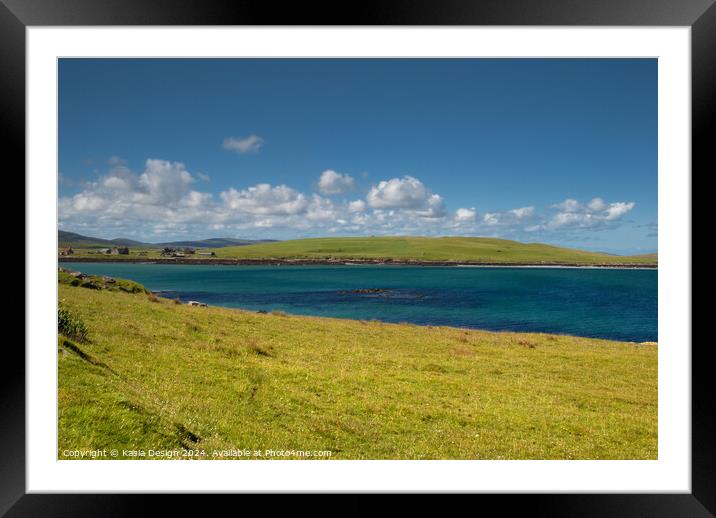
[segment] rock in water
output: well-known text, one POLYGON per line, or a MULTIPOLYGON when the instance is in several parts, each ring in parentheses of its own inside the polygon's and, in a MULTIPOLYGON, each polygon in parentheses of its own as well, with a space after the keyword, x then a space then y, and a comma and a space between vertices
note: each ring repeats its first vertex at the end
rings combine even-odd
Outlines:
POLYGON ((339 291, 340 294, 361 294, 382 293, 386 293, 391 290, 379 288, 363 288, 359 289, 347 290, 339 291))

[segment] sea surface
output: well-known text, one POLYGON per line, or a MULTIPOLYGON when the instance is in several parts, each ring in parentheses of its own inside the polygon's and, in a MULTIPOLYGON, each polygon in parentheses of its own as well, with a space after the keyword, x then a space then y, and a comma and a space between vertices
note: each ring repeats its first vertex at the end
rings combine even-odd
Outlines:
POLYGON ((467 267, 387 266, 224 266, 103 263, 61 263, 64 267, 92 274, 101 274, 134 280, 167 297, 178 297, 183 301, 194 300, 213 305, 263 311, 279 310, 294 314, 452 326, 481 329, 555 333, 629 341, 657 341, 657 270, 643 269, 467 267))

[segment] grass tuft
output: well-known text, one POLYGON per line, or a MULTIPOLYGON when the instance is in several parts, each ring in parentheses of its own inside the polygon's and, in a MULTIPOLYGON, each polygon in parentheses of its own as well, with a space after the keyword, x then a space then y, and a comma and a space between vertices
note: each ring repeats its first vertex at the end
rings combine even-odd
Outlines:
POLYGON ((187 442, 195 445, 201 441, 201 437, 187 429, 184 425, 180 423, 176 423, 175 426, 176 433, 180 441, 183 446, 187 447, 187 442))
POLYGON ((58 332, 66 336, 67 337, 80 342, 86 341, 88 333, 87 327, 81 318, 73 314, 65 308, 59 305, 58 310, 58 332))
POLYGON ((270 350, 262 346, 254 339, 251 340, 249 340, 246 346, 249 351, 260 356, 271 357, 273 356, 270 350))

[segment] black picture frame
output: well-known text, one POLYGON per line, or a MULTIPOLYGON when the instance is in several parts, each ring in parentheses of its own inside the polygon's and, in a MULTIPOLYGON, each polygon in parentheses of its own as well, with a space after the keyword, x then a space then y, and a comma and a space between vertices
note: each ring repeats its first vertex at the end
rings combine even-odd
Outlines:
MULTIPOLYGON (((368 0, 340 2, 280 2, 249 0, 221 1, 159 0, 0 0, 0 129, 6 152, 15 157, 16 170, 25 170, 25 28, 29 26, 140 25, 450 25, 690 26, 692 41, 692 171, 714 171, 712 141, 708 138, 714 128, 716 80, 716 7, 713 0, 439 0, 368 0)), ((708 359, 709 342, 692 347, 692 490, 691 494, 547 495, 484 495, 508 511, 528 506, 531 514, 557 516, 713 516, 716 512, 716 430, 714 424, 716 383, 708 359)), ((0 516, 125 516, 144 504, 145 495, 25 495, 25 357, 21 347, 5 345, 0 412, 3 452, 0 458, 0 516)), ((186 513, 197 501, 175 495, 167 505, 181 505, 186 513)))

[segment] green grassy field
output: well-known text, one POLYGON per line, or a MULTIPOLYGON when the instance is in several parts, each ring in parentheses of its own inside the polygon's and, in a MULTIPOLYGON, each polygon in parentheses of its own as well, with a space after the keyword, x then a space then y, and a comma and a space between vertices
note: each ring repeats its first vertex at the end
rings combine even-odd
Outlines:
POLYGON ((255 259, 264 258, 297 258, 320 259, 330 258, 351 259, 382 259, 432 261, 461 261, 511 263, 546 263, 601 264, 627 263, 636 264, 656 264, 656 259, 652 257, 627 257, 596 253, 541 244, 527 244, 509 240, 488 238, 448 237, 437 238, 417 237, 361 237, 357 238, 322 238, 285 241, 238 247, 227 247, 214 250, 218 257, 255 259))
MULTIPOLYGON (((252 245, 223 247, 203 250, 216 252, 215 258, 198 255, 187 255, 186 259, 208 261, 227 259, 273 259, 284 260, 293 259, 316 260, 336 259, 349 260, 441 261, 484 263, 524 264, 633 265, 653 266, 657 264, 657 254, 638 256, 619 256, 558 247, 536 243, 524 243, 502 239, 454 237, 431 238, 423 237, 358 237, 354 238, 321 238, 284 241, 252 245)), ((96 249, 88 247, 74 247, 74 258, 91 258, 98 261, 147 260, 161 259, 161 249, 129 246, 129 255, 108 255, 96 253, 96 249)))
POLYGON ((128 450, 202 450, 208 459, 225 450, 330 451, 332 459, 655 459, 657 455, 657 346, 541 334, 496 333, 449 328, 257 313, 213 307, 192 307, 146 293, 132 284, 108 285, 100 278, 90 278, 94 286, 72 286, 73 277, 60 275, 59 303, 74 329, 86 329, 86 339, 77 341, 60 333, 58 358, 59 380, 59 459, 67 449, 118 449, 118 458, 132 458, 128 450))
MULTIPOLYGON (((74 258, 91 258, 97 261, 121 261, 129 259, 132 260, 154 260, 162 258, 162 249, 158 248, 134 247, 128 247, 129 253, 125 255, 121 254, 114 255, 97 252, 101 248, 109 248, 107 247, 99 247, 73 246, 73 255, 64 257, 70 261, 74 258)), ((62 250, 64 246, 59 249, 62 250)))

